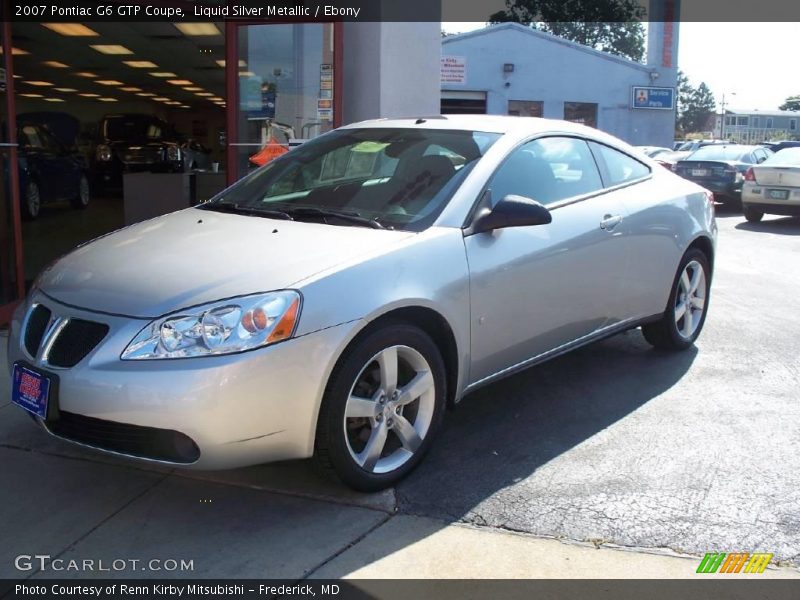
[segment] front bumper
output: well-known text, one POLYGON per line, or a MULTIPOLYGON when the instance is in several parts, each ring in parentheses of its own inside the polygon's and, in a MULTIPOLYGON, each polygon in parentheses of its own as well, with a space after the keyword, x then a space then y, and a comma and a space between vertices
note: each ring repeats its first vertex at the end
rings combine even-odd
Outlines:
MULTIPOLYGON (((70 418, 56 425, 40 422, 54 435, 104 451, 140 459, 200 469, 224 469, 286 459, 304 458, 312 455, 317 415, 327 381, 336 359, 359 323, 339 325, 258 350, 225 356, 166 360, 120 361, 121 352, 148 321, 95 313, 64 306, 39 292, 15 313, 8 342, 9 370, 16 361, 23 361, 46 374, 55 374, 58 379, 56 405, 70 418), (54 315, 105 323, 111 328, 105 339, 73 368, 52 368, 28 353, 20 338, 23 318, 31 301, 45 304, 54 315), (158 450, 156 441, 142 457, 149 430, 179 433, 196 445, 198 457, 188 453, 189 460, 176 460, 158 450), (119 447, 119 439, 130 441, 135 437, 136 445, 119 447), (114 443, 101 441, 106 431, 114 436, 114 443), (91 437, 79 433, 91 427, 91 437)), ((188 443, 181 438, 184 450, 188 443)))

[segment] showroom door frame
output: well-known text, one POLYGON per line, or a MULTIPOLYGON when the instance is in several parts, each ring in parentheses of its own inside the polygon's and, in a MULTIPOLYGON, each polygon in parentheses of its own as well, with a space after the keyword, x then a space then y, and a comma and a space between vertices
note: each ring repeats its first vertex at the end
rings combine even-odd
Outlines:
MULTIPOLYGON (((16 286, 16 299, 6 304, 0 305, 0 326, 10 322, 12 313, 23 297, 25 292, 24 271, 18 167, 18 160, 16 130, 16 111, 14 91, 13 61, 11 31, 11 22, 5 19, 2 23, 2 44, 3 52, 2 67, 6 72, 5 106, 7 125, 7 140, 0 139, 0 146, 3 150, 8 152, 8 177, 11 207, 11 234, 13 239, 14 257, 14 266, 16 286)), ((8 1, 3 3, 3 12, 10 8, 8 1)))
MULTIPOLYGON (((251 25, 279 25, 288 23, 277 23, 269 21, 249 20, 245 21, 225 21, 225 28, 226 123, 226 185, 232 185, 239 177, 236 171, 237 159, 236 150, 240 142, 238 129, 239 111, 239 84, 238 67, 239 55, 238 32, 240 27, 251 25)), ((342 68, 343 60, 343 22, 333 22, 333 124, 334 128, 342 126, 342 100, 343 78, 342 68)))

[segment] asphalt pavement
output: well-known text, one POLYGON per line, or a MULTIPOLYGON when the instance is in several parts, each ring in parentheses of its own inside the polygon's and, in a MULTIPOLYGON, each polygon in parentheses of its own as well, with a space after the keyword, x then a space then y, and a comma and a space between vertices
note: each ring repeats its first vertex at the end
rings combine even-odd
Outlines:
MULTIPOLYGON (((771 552, 785 568, 779 574, 800 577, 800 369, 797 362, 800 346, 800 220, 766 217, 763 223, 748 225, 740 215, 719 213, 720 237, 709 316, 695 349, 676 355, 651 350, 638 331, 628 332, 531 369, 468 396, 447 418, 441 437, 421 467, 395 489, 372 495, 357 494, 318 476, 307 460, 217 473, 195 473, 148 467, 94 453, 49 437, 9 402, 7 372, 0 373, 0 540, 0 577, 108 576, 101 572, 18 571, 13 563, 19 554, 43 554, 69 559, 192 559, 192 572, 142 570, 127 563, 123 574, 145 577, 227 577, 453 576, 432 568, 431 557, 458 550, 461 574, 540 577, 640 576, 651 559, 664 577, 690 576, 705 552, 771 552), (498 560, 486 564, 486 552, 495 552, 498 560)), ((5 340, 0 337, 0 360, 4 361, 5 340)))

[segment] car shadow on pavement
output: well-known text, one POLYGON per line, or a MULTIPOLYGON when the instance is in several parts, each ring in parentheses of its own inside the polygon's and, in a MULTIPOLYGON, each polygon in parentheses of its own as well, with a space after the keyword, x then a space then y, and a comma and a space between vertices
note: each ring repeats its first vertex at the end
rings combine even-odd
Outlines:
POLYGON ((800 218, 792 217, 783 217, 775 219, 767 218, 767 220, 756 222, 750 222, 744 221, 736 225, 735 228, 740 230, 757 232, 772 233, 781 235, 796 236, 800 235, 800 218))
POLYGON ((634 330, 578 350, 481 389, 466 397, 447 417, 442 434, 418 470, 397 487, 399 510, 447 519, 461 519, 475 507, 492 494, 529 476, 541 466, 623 419, 672 386, 687 372, 697 353, 695 346, 682 353, 666 353, 654 350, 645 342, 639 330, 634 330))

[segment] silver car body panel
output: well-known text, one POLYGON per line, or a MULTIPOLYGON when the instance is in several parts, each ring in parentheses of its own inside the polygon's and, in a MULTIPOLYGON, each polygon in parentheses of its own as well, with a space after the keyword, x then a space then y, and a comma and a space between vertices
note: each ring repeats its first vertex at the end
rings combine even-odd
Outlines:
POLYGON ((195 440, 202 452, 194 468, 222 468, 312 455, 318 412, 330 374, 352 340, 375 320, 402 308, 426 309, 442 317, 453 333, 458 363, 454 398, 506 374, 664 312, 679 259, 696 238, 717 239, 712 205, 702 188, 667 171, 631 147, 596 130, 571 123, 534 119, 460 116, 425 120, 384 120, 355 124, 348 127, 419 127, 504 132, 469 174, 432 227, 418 233, 286 221, 189 209, 132 226, 81 247, 52 265, 14 317, 9 338, 9 367, 17 360, 37 361, 24 351, 20 325, 32 303, 43 302, 57 314, 106 323, 111 329, 104 341, 74 368, 59 370, 61 410, 112 421, 179 430, 195 440), (492 173, 511 151, 526 140, 545 135, 576 135, 614 147, 651 166, 651 175, 639 181, 554 205, 552 224, 468 235, 463 228, 492 173), (294 339, 240 354, 175 360, 120 361, 125 347, 151 319, 185 308, 236 296, 287 288, 300 290, 304 304, 294 339), (611 228, 600 225, 609 217, 620 217, 611 228))

